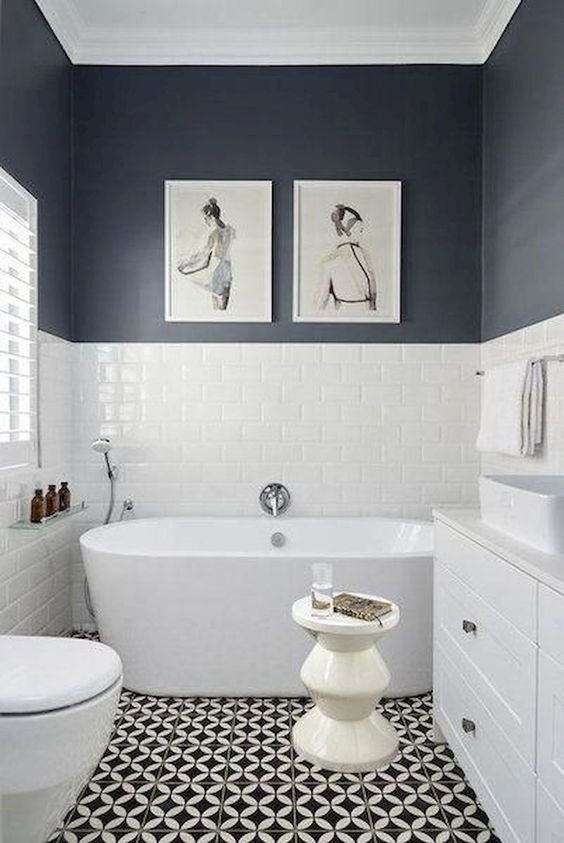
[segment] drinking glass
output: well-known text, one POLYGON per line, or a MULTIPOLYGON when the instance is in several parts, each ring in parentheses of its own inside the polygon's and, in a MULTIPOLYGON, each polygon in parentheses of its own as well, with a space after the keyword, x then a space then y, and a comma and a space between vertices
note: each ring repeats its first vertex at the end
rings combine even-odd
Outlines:
POLYGON ((333 612, 333 575, 332 564, 329 562, 317 562, 312 564, 311 610, 313 615, 322 617, 331 615, 333 612))

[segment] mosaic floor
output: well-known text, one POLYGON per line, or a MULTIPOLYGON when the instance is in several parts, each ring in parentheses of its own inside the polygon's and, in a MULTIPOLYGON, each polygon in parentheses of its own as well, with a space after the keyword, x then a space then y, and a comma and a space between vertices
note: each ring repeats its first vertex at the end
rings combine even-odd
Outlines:
POLYGON ((409 843, 499 843, 448 747, 431 742, 431 704, 430 695, 386 701, 382 709, 401 734, 401 755, 382 771, 355 775, 325 772, 296 757, 290 744, 291 723, 311 705, 306 699, 166 699, 138 695, 125 691, 122 696, 113 738, 93 777, 51 841, 59 843, 181 843, 255 843, 372 843, 409 843))

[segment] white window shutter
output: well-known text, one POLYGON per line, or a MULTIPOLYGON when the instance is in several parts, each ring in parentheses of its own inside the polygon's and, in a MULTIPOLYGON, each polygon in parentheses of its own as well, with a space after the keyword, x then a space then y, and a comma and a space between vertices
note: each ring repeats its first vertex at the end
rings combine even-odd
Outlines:
POLYGON ((37 376, 37 201, 0 167, 0 469, 20 467, 35 463, 37 420, 36 380, 37 376))

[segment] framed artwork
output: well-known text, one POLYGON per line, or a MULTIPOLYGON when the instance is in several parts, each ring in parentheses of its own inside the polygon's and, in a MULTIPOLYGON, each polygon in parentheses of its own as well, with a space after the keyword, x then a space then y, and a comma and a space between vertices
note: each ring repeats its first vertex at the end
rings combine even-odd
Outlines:
POLYGON ((170 180, 165 183, 165 319, 174 322, 271 322, 271 240, 272 236, 271 181, 216 181, 170 180))
POLYGON ((293 321, 312 322, 379 322, 398 323, 400 319, 401 196, 401 181, 296 181, 294 185, 294 284, 293 321))

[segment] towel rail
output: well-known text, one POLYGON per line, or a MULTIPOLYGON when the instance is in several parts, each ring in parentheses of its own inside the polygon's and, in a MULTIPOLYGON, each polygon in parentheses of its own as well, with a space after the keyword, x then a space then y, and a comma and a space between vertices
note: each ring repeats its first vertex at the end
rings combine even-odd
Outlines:
MULTIPOLYGON (((533 358, 532 363, 546 362, 564 362, 564 354, 558 354, 556 355, 545 355, 537 358, 533 358)), ((482 376, 486 374, 484 370, 477 370, 475 374, 478 376, 482 376)))

